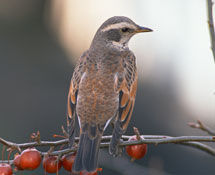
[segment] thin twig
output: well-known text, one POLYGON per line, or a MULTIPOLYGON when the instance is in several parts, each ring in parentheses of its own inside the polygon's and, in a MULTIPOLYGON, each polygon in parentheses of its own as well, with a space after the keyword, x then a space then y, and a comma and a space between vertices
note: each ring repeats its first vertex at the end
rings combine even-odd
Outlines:
POLYGON ((190 127, 200 129, 206 132, 210 135, 215 136, 215 131, 210 128, 204 124, 204 123, 199 120, 198 119, 196 123, 190 122, 188 124, 190 127))
POLYGON ((214 59, 214 63, 215 61, 215 35, 214 31, 215 33, 214 28, 213 13, 213 4, 212 0, 207 0, 207 8, 208 20, 208 24, 210 33, 211 47, 214 59))

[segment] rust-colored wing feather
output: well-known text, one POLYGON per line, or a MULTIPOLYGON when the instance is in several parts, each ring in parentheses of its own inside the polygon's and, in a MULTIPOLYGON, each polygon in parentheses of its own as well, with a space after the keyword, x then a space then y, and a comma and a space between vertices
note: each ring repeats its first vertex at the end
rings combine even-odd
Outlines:
POLYGON ((118 150, 117 146, 121 137, 121 135, 125 132, 130 121, 134 106, 136 94, 137 84, 137 76, 136 61, 135 57, 132 52, 128 55, 128 56, 124 58, 123 63, 123 69, 124 69, 123 73, 116 78, 115 85, 116 89, 119 93, 119 110, 117 119, 115 123, 113 134, 109 150, 110 154, 116 155, 118 154, 118 150))
POLYGON ((125 75, 120 87, 119 92, 119 114, 118 119, 121 123, 122 121, 122 128, 124 132, 127 128, 129 121, 130 121, 134 106, 136 94, 137 86, 137 80, 136 63, 135 56, 132 54, 130 54, 124 61, 124 71, 125 75))
POLYGON ((80 81, 83 74, 85 70, 85 60, 87 52, 85 52, 81 57, 78 62, 76 66, 72 77, 69 91, 68 95, 67 108, 67 126, 69 137, 69 145, 71 148, 74 142, 75 130, 74 131, 75 127, 76 105, 77 98, 79 86, 80 81))

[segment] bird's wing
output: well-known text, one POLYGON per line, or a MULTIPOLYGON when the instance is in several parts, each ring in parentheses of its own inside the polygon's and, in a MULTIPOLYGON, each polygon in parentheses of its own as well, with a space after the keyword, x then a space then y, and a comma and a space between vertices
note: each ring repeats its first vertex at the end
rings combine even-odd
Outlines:
POLYGON ((119 108, 118 119, 121 123, 122 130, 124 131, 126 130, 131 117, 134 105, 136 95, 137 83, 137 76, 136 61, 135 57, 133 53, 131 53, 125 58, 123 62, 124 74, 123 78, 120 83, 119 90, 119 108))
POLYGON ((133 53, 131 53, 126 57, 125 57, 122 64, 123 69, 123 73, 118 75, 115 82, 115 88, 119 94, 119 103, 118 116, 116 120, 114 125, 114 129, 109 149, 110 154, 115 155, 115 157, 118 153, 118 148, 117 146, 123 133, 125 132, 129 123, 133 111, 136 94, 137 84, 137 76, 136 61, 135 57, 133 53))
POLYGON ((72 77, 70 86, 68 95, 67 108, 67 125, 69 137, 69 145, 71 146, 73 145, 75 132, 74 133, 75 123, 75 119, 76 111, 75 113, 76 107, 77 97, 78 93, 79 85, 81 78, 83 75, 85 71, 85 64, 87 53, 86 51, 81 57, 78 62, 76 66, 72 77))

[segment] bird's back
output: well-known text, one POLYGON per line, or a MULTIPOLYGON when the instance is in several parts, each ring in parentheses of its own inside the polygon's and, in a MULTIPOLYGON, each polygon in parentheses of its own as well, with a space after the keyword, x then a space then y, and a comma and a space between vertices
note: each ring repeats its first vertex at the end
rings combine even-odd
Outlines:
POLYGON ((77 113, 80 119, 81 123, 104 124, 105 124, 107 120, 114 116, 118 108, 119 98, 114 86, 115 82, 116 74, 122 71, 121 64, 121 60, 116 58, 110 59, 111 58, 101 59, 96 59, 92 57, 88 56, 85 61, 86 61, 86 67, 85 72, 80 80, 78 97, 77 98, 77 113))

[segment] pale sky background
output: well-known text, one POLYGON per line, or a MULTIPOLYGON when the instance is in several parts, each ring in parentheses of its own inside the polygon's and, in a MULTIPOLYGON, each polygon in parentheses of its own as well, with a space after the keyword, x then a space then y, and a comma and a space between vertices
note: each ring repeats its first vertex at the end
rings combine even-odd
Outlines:
POLYGON ((171 0, 152 0, 148 1, 144 0, 140 1, 136 0, 131 1, 127 0, 116 0, 102 1, 98 0, 82 2, 78 0, 67 0, 61 1, 57 0, 53 0, 51 6, 47 13, 49 23, 53 23, 51 29, 55 30, 59 37, 63 47, 73 61, 80 56, 82 52, 88 48, 93 37, 97 29, 104 21, 110 17, 120 15, 127 16, 133 20, 138 24, 151 28, 155 31, 151 33, 140 34, 132 39, 130 43, 130 48, 135 54, 137 58, 140 84, 146 80, 155 81, 154 84, 165 83, 168 79, 169 74, 168 71, 171 68, 175 75, 174 89, 177 89, 178 99, 183 107, 187 108, 193 114, 194 118, 215 123, 215 66, 210 46, 209 32, 207 22, 206 0, 191 0, 187 1, 171 0))

